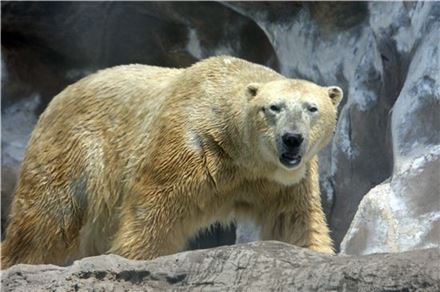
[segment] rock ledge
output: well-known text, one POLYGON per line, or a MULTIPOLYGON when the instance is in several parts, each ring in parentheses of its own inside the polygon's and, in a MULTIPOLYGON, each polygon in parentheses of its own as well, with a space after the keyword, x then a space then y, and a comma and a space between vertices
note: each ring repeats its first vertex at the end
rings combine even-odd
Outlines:
POLYGON ((440 291, 440 249, 436 248, 401 253, 379 254, 364 256, 331 256, 314 252, 276 241, 266 241, 230 246, 226 246, 213 249, 190 251, 163 257, 150 261, 133 261, 114 255, 109 255, 86 258, 75 262, 71 266, 61 267, 50 265, 17 265, 3 272, 1 277, 2 291, 92 291, 161 291, 165 290, 184 291, 188 290, 219 291, 279 291, 283 290, 294 291, 440 291))

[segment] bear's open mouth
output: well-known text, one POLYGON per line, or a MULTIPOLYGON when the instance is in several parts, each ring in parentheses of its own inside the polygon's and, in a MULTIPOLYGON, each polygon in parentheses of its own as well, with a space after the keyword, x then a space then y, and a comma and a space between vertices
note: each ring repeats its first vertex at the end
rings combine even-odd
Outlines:
POLYGON ((281 154, 280 159, 281 163, 285 166, 289 168, 295 167, 296 166, 300 163, 302 158, 301 155, 296 154, 287 152, 281 154))

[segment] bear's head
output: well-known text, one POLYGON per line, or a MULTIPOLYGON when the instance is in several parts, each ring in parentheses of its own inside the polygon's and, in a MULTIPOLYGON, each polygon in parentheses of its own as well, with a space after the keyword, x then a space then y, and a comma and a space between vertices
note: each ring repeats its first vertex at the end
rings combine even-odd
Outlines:
POLYGON ((283 173, 291 173, 299 170, 326 145, 330 142, 335 129, 337 117, 337 107, 343 96, 342 89, 336 86, 322 87, 310 82, 302 80, 285 79, 262 83, 251 83, 245 88, 249 104, 248 116, 252 121, 252 135, 257 146, 259 155, 265 162, 270 164, 283 173))

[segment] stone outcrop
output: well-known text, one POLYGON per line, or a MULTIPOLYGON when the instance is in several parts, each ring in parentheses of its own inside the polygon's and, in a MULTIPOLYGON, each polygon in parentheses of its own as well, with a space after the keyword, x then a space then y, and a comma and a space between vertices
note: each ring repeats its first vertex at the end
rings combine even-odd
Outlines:
POLYGON ((440 150, 436 152, 426 154, 413 160, 403 173, 393 176, 393 179, 375 187, 366 194, 360 204, 357 212, 345 237, 341 244, 341 254, 367 254, 379 252, 398 252, 440 246, 440 223, 439 204, 440 184, 435 182, 439 180, 440 162, 440 150))
POLYGON ((278 242, 257 242, 254 243, 187 252, 159 258, 151 261, 131 261, 115 255, 109 255, 87 258, 74 262, 73 266, 61 267, 50 265, 33 266, 29 265, 15 265, 2 273, 2 291, 169 291, 427 291, 438 291, 440 287, 439 265, 440 259, 440 249, 431 249, 395 254, 379 254, 367 256, 331 256, 314 252, 278 242))

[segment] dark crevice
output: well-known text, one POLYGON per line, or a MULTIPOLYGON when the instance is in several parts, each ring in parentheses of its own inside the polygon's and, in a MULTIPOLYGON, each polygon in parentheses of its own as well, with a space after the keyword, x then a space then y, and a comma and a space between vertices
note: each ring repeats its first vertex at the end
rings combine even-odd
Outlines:
POLYGON ((129 271, 123 271, 115 275, 115 279, 118 280, 123 280, 127 282, 130 282, 134 284, 140 284, 145 281, 148 280, 158 280, 159 278, 153 275, 148 271, 147 271, 127 270, 129 271))

